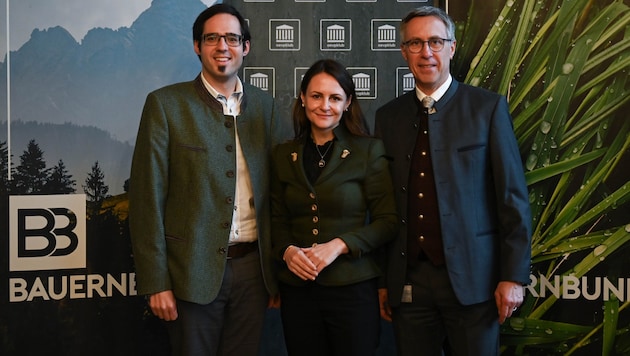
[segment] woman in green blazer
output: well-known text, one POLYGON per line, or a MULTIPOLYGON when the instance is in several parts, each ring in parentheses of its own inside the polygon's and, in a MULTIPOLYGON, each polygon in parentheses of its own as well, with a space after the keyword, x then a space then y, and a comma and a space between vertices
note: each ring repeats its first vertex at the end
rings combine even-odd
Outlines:
POLYGON ((340 63, 332 60, 319 60, 307 71, 302 81, 300 95, 293 109, 295 139, 274 148, 272 160, 272 238, 273 252, 280 264, 279 277, 282 302, 281 312, 288 355, 372 355, 378 346, 380 322, 376 279, 381 273, 374 259, 374 250, 391 239, 396 234, 397 217, 391 180, 382 142, 369 136, 365 119, 356 99, 354 84, 350 75, 340 63))

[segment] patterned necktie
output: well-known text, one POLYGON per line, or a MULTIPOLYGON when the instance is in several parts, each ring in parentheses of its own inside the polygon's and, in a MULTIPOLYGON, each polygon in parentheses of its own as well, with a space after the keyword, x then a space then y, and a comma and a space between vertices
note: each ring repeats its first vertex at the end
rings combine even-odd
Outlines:
POLYGON ((427 109, 428 114, 432 114, 436 112, 435 108, 434 107, 435 100, 431 97, 430 96, 426 96, 422 99, 422 103, 423 107, 427 109))

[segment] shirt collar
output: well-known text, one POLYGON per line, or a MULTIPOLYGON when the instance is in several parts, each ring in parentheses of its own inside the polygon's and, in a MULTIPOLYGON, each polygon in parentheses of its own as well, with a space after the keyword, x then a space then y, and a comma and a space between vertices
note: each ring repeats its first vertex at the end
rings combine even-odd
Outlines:
MULTIPOLYGON (((221 99, 227 99, 224 95, 218 92, 205 78, 202 73, 201 78, 204 85, 204 86, 213 97, 218 100, 221 99)), ((234 96, 239 100, 241 99, 243 92, 243 86, 241 81, 239 77, 236 77, 237 81, 235 89, 233 93, 232 92, 232 96, 234 96)))
MULTIPOLYGON (((449 75, 446 81, 434 92, 430 95, 436 102, 440 100, 443 95, 445 94, 452 82, 452 77, 449 73, 449 75)), ((423 92, 416 86, 415 88, 417 97, 421 101, 427 95, 423 92)))

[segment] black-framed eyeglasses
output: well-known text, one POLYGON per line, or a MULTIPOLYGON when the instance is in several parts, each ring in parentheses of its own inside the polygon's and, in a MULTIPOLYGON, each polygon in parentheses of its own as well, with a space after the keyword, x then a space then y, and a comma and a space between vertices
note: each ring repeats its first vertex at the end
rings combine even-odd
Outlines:
POLYGON ((216 33, 209 33, 202 35, 202 43, 205 45, 212 46, 217 45, 222 38, 226 41, 227 45, 231 47, 236 47, 241 45, 243 37, 242 35, 231 33, 227 33, 223 35, 216 33))
POLYGON ((429 40, 425 41, 418 39, 412 39, 401 43, 408 48, 411 53, 417 53, 421 52, 423 48, 425 43, 428 45, 429 49, 433 52, 437 52, 441 51, 444 47, 446 41, 452 41, 452 39, 438 38, 430 38, 429 40))

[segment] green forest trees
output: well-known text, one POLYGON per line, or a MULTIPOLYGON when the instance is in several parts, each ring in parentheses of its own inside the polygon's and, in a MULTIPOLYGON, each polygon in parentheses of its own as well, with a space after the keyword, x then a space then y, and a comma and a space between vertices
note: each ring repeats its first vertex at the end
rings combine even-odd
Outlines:
MULTIPOLYGON (((61 158, 54 167, 47 167, 43 151, 33 138, 28 144, 26 149, 19 158, 19 165, 10 168, 10 161, 12 157, 8 156, 7 142, 0 142, 0 195, 30 195, 71 194, 76 192, 76 183, 61 158)), ((104 199, 108 197, 109 188, 104 181, 104 174, 96 161, 82 186, 88 201, 100 205, 104 199)))
POLYGON ((9 159, 8 154, 8 150, 6 142, 0 142, 0 196, 8 194, 9 190, 9 167, 8 163, 9 159))

